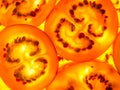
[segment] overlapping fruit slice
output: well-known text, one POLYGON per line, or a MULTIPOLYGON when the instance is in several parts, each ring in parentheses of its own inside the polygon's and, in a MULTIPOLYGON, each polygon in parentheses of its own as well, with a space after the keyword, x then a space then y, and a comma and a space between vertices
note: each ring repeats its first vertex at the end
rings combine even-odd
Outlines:
POLYGON ((113 67, 106 63, 100 62, 85 62, 81 63, 71 64, 71 63, 64 66, 62 68, 58 73, 56 77, 52 83, 48 86, 47 90, 119 90, 120 88, 120 82, 119 84, 120 77, 119 75, 113 67))
POLYGON ((104 0, 61 0, 58 4, 54 9, 47 19, 46 23, 45 24, 45 32, 50 36, 53 41, 59 55, 62 56, 67 59, 71 59, 75 61, 80 61, 89 60, 95 58, 104 52, 112 43, 116 36, 118 29, 118 20, 117 15, 112 3, 108 0, 106 0, 104 3, 104 0))
POLYGON ((36 25, 36 26, 41 24, 46 18, 54 6, 56 2, 56 0, 0 0, 0 23, 6 26, 14 24, 27 24, 36 25))
POLYGON ((5 28, 4 30, 0 32, 0 71, 0 75, 3 80, 10 89, 11 87, 11 90, 41 90, 47 86, 53 79, 57 72, 58 60, 55 48, 54 48, 53 44, 46 34, 37 28, 29 25, 25 25, 19 24, 21 25, 16 25, 5 28))

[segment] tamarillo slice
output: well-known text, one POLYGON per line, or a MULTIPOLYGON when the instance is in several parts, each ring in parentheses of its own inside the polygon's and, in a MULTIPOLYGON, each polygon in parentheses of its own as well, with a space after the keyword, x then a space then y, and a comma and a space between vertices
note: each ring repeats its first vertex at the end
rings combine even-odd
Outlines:
POLYGON ((14 25, 6 27, 5 29, 0 32, 0 55, 0 76, 2 79, 11 90, 40 90, 44 89, 47 85, 49 85, 55 76, 57 71, 58 65, 58 57, 56 53, 56 51, 52 42, 49 38, 43 31, 39 29, 34 26, 22 24, 17 24, 19 25, 14 25))
POLYGON ((57 50, 57 52, 60 56, 65 58, 66 59, 75 61, 75 62, 92 60, 94 59, 103 53, 113 42, 117 34, 118 28, 118 20, 116 11, 111 1, 109 0, 103 1, 105 0, 61 0, 54 8, 51 13, 47 19, 45 23, 45 31, 50 37, 54 43, 55 46, 57 50))
POLYGON ((56 2, 56 0, 0 0, 0 23, 3 25, 7 26, 15 24, 28 24, 37 26, 41 24, 46 18, 49 14, 50 12, 53 8, 56 2))
POLYGON ((120 75, 118 73, 112 66, 105 62, 92 61, 86 62, 73 63, 63 66, 61 70, 60 69, 52 83, 47 87, 47 90, 119 90, 120 86, 119 79, 120 81, 120 75))

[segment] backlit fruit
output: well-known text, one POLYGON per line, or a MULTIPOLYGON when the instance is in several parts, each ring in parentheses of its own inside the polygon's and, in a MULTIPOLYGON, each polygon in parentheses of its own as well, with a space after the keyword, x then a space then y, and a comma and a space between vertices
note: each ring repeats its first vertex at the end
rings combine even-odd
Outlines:
POLYGON ((45 25, 45 31, 50 37, 54 43, 55 46, 57 50, 58 54, 66 59, 70 59, 74 61, 82 61, 91 60, 99 56, 100 55, 111 45, 115 38, 117 34, 118 28, 118 20, 115 8, 114 9, 113 5, 110 0, 66 0, 61 0, 55 7, 47 19, 45 25))
POLYGON ((0 23, 3 25, 7 26, 15 24, 28 24, 37 26, 41 24, 46 18, 49 14, 50 12, 53 8, 56 2, 56 0, 0 0, 0 23))
POLYGON ((69 64, 66 66, 66 64, 64 68, 64 65, 61 70, 60 70, 55 78, 52 83, 48 86, 47 90, 118 90, 120 89, 120 85, 119 80, 120 82, 120 77, 119 75, 114 68, 110 65, 106 63, 102 62, 83 62, 81 63, 69 64))
POLYGON ((0 75, 3 80, 6 84, 11 90, 41 90, 50 84, 56 74, 58 65, 58 60, 55 48, 54 48, 53 44, 49 38, 44 32, 33 26, 29 25, 28 25, 18 24, 20 25, 16 25, 10 26, 6 28, 0 32, 0 75))

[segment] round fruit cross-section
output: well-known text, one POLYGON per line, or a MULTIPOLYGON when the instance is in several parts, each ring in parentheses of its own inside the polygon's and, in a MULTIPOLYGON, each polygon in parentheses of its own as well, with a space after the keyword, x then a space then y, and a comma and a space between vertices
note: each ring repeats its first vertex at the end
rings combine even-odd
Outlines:
POLYGON ((53 79, 56 74, 57 69, 58 65, 58 60, 55 48, 54 48, 53 44, 49 38, 44 32, 33 26, 29 25, 28 25, 18 24, 20 25, 16 25, 10 26, 6 28, 0 32, 0 75, 3 80, 8 86, 12 90, 41 90, 47 86, 53 79))
POLYGON ((37 26, 41 24, 46 18, 54 6, 56 2, 56 0, 0 0, 0 23, 6 26, 16 24, 28 24, 37 26))
POLYGON ((59 70, 59 71, 52 83, 47 87, 47 90, 118 90, 120 89, 120 85, 119 80, 120 80, 120 76, 113 67, 106 63, 100 62, 84 62, 82 63, 70 64, 63 66, 61 70, 59 70))
POLYGON ((110 0, 105 0, 107 1, 101 0, 61 0, 54 9, 47 19, 45 25, 45 32, 50 36, 54 43, 56 48, 59 55, 62 56, 67 59, 71 59, 75 61, 79 61, 90 60, 97 57, 103 53, 112 43, 116 36, 118 29, 118 20, 116 12, 114 7, 110 0))

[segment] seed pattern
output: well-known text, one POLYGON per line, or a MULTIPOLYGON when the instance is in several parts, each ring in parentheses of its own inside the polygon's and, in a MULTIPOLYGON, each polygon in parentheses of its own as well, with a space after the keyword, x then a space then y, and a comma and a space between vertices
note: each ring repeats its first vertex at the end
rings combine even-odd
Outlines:
POLYGON ((6 9, 11 5, 15 5, 15 7, 12 12, 12 15, 16 15, 18 17, 26 17, 25 20, 27 20, 27 16, 31 17, 35 17, 40 10, 42 9, 39 7, 43 5, 47 2, 44 0, 40 0, 42 1, 38 4, 37 4, 35 9, 30 11, 31 12, 27 12, 23 13, 18 9, 22 8, 23 3, 24 4, 26 4, 27 1, 25 0, 14 0, 10 2, 11 1, 6 0, 2 0, 2 4, 0 4, 0 7, 5 7, 6 9))
POLYGON ((102 8, 102 4, 96 4, 95 8, 97 9, 101 9, 102 8))
POLYGON ((35 56, 40 50, 38 47, 36 50, 29 53, 30 56, 35 56))
MULTIPOLYGON (((10 57, 6 55, 5 58, 6 56, 6 61, 8 62, 15 63, 19 63, 20 61, 20 59, 18 58, 14 59, 14 58, 11 59, 10 57)), ((5 55, 5 54, 4 53, 4 55, 5 55)))
POLYGON ((29 54, 31 56, 33 56, 37 54, 40 50, 39 45, 39 41, 30 39, 28 39, 24 36, 22 37, 18 37, 15 39, 14 40, 13 44, 10 45, 9 43, 6 43, 5 47, 3 49, 4 52, 3 57, 7 59, 5 60, 10 63, 16 62, 17 63, 18 62, 19 64, 20 60, 19 58, 16 58, 12 56, 11 57, 13 49, 23 43, 27 43, 25 44, 31 43, 35 48, 36 46, 36 50, 32 50, 29 54))
POLYGON ((93 24, 89 24, 88 26, 88 30, 87 30, 89 34, 93 35, 95 37, 99 37, 103 36, 104 32, 107 28, 108 27, 104 26, 100 29, 102 29, 102 32, 101 33, 97 33, 93 32, 92 28, 93 24))
MULTIPOLYGON (((104 24, 107 22, 108 15, 107 17, 105 14, 106 11, 102 8, 102 4, 98 3, 94 2, 96 1, 91 2, 93 1, 83 0, 83 2, 79 2, 77 6, 77 4, 73 4, 72 8, 69 10, 70 15, 76 23, 80 23, 84 22, 85 18, 86 17, 83 17, 80 19, 75 16, 75 11, 76 11, 78 7, 83 7, 87 5, 88 8, 88 5, 91 9, 95 8, 93 9, 96 10, 96 12, 102 13, 101 14, 104 18, 103 22, 104 20, 104 24)), ((94 36, 95 37, 102 37, 104 33, 104 31, 108 28, 104 25, 103 24, 103 28, 101 28, 102 32, 103 33, 96 34, 98 33, 93 32, 92 28, 91 30, 92 26, 94 26, 94 24, 89 24, 88 27, 88 33, 94 36)))
POLYGON ((2 4, 1 2, 0 7, 5 7, 6 10, 9 6, 11 4, 6 0, 2 0, 2 4))
MULTIPOLYGON (((63 24, 65 23, 69 23, 71 33, 72 32, 76 31, 75 30, 75 26, 64 18, 61 18, 59 23, 58 23, 56 28, 54 32, 55 32, 58 42, 61 42, 64 48, 69 48, 74 51, 77 52, 88 50, 92 49, 92 48, 94 44, 94 43, 87 35, 86 37, 84 33, 79 33, 78 37, 81 41, 81 39, 86 39, 89 43, 89 45, 85 47, 80 48, 82 47, 74 47, 70 45, 72 44, 70 44, 61 37, 60 32, 62 31, 60 31, 62 27, 63 24)), ((72 6, 75 8, 76 8, 76 6, 72 6)))
POLYGON ((16 6, 13 11, 13 15, 17 15, 19 17, 27 17, 28 16, 35 17, 36 15, 40 10, 39 5, 37 5, 38 7, 33 10, 32 10, 28 13, 21 13, 18 8, 26 1, 24 0, 21 2, 17 2, 19 1, 15 2, 15 6, 16 6))
MULTIPOLYGON (((40 44, 38 40, 34 40, 30 38, 28 38, 24 36, 20 37, 18 37, 13 40, 14 41, 10 43, 6 43, 5 47, 3 49, 4 52, 3 57, 5 58, 6 62, 14 64, 12 63, 19 63, 21 62, 23 58, 22 57, 21 59, 21 55, 24 55, 24 56, 22 56, 23 57, 24 57, 26 56, 23 54, 27 52, 29 55, 29 57, 34 57, 36 58, 36 56, 40 51, 40 47, 39 49, 40 45, 39 47, 40 44), (26 44, 29 48, 29 46, 32 46, 36 48, 37 49, 32 50, 32 48, 30 51, 23 52, 21 53, 20 51, 20 57, 18 56, 14 56, 13 52, 13 50, 15 54, 15 48, 17 47, 18 52, 19 50, 18 51, 19 47, 17 46, 24 45, 26 44)), ((20 81, 24 84, 30 83, 31 82, 37 80, 37 78, 41 78, 39 77, 45 73, 45 70, 47 66, 47 59, 44 58, 44 57, 40 57, 38 58, 34 60, 29 60, 25 63, 29 63, 27 64, 23 64, 15 70, 14 75, 14 76, 16 79, 16 81, 20 81), (35 71, 35 74, 29 76, 25 75, 29 73, 25 73, 27 72, 25 71, 28 67, 34 71, 35 71), (33 63, 39 66, 37 67, 36 67, 29 62, 35 62, 33 63), (36 72, 37 70, 37 74, 36 72)), ((25 47, 25 50, 27 50, 27 47, 25 47)))
POLYGON ((110 81, 106 79, 104 75, 95 73, 93 74, 89 75, 91 76, 86 76, 86 80, 85 81, 90 90, 93 90, 93 86, 95 86, 91 84, 93 83, 89 83, 92 81, 97 80, 102 84, 105 85, 105 90, 114 90, 112 88, 112 84, 109 82, 110 81))
POLYGON ((36 80, 38 80, 36 79, 41 77, 39 76, 42 76, 45 72, 45 70, 47 66, 47 60, 43 58, 39 58, 35 60, 35 63, 39 64, 37 65, 41 64, 39 65, 43 64, 43 66, 42 67, 34 68, 34 65, 32 69, 33 70, 35 70, 35 74, 28 76, 27 76, 25 71, 26 67, 27 66, 23 65, 17 69, 15 70, 14 75, 16 77, 16 81, 20 81, 24 84, 30 83, 36 80), (42 69, 42 70, 41 71, 41 69, 42 69), (37 73, 36 74, 36 72, 37 72, 37 73))
MULTIPOLYGON (((75 15, 74 11, 77 10, 77 5, 73 5, 72 7, 73 8, 69 10, 69 12, 71 16, 77 24, 78 23, 85 21, 84 20, 84 18, 82 18, 80 19, 75 17, 75 15)), ((79 2, 80 6, 84 5, 81 3, 80 3, 79 2)))

